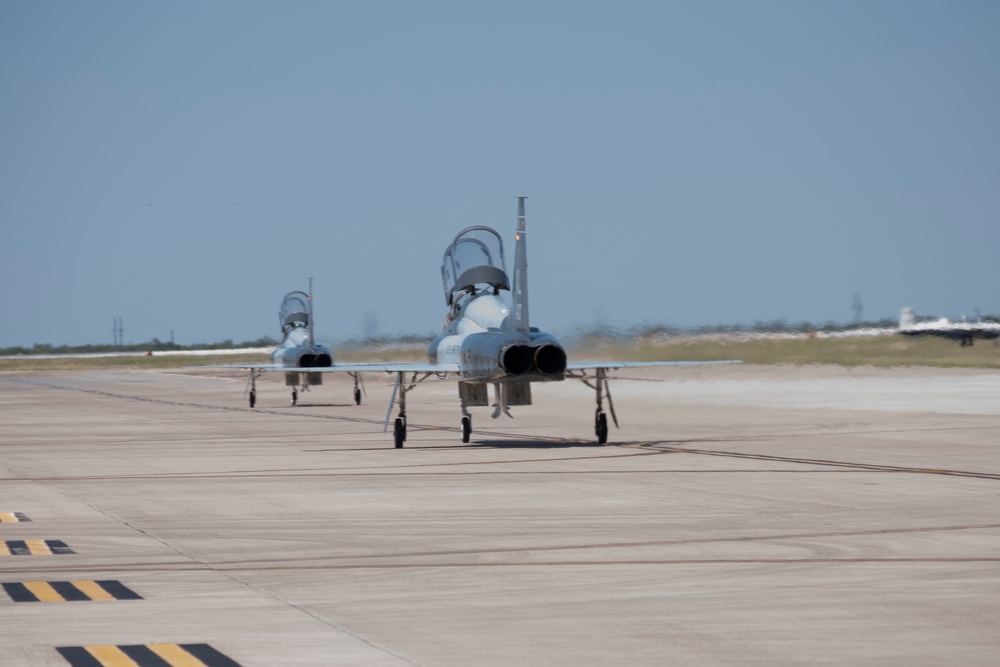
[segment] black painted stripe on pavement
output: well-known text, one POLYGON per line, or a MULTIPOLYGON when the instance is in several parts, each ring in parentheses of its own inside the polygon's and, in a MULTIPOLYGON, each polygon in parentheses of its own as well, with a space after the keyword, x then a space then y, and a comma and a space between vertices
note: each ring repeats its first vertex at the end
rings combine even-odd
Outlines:
POLYGON ((171 663, 165 660, 152 651, 147 645, 123 645, 117 647, 141 667, 172 667, 171 663))
POLYGON ((38 598, 28 589, 21 583, 3 583, 2 585, 4 589, 14 602, 37 602, 38 598))
POLYGON ((31 555, 26 542, 22 540, 14 540, 12 541, 5 541, 5 544, 11 555, 15 556, 18 555, 31 555))
POLYGON ((55 582, 46 582, 66 601, 85 601, 92 599, 71 583, 67 581, 57 581, 55 582))
POLYGON ((208 667, 240 667, 239 663, 236 662, 207 644, 181 644, 180 647, 204 663, 208 667))
POLYGON ((65 554, 75 554, 76 552, 69 547, 61 540, 45 540, 46 544, 54 555, 65 554))
POLYGON ((143 599, 142 597, 118 581, 114 580, 103 580, 95 582, 112 596, 119 600, 139 600, 143 599))
POLYGON ((74 667, 104 667, 104 665, 82 647, 57 647, 57 651, 74 667))

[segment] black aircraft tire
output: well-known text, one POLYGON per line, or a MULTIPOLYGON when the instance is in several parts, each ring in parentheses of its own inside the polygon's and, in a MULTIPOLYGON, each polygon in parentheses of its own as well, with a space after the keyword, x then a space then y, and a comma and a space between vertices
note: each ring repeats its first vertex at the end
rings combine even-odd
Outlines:
POLYGON ((249 407, 251 408, 255 407, 256 397, 255 391, 251 391, 249 395, 249 407))
POLYGON ((296 390, 293 390, 292 395, 291 401, 291 405, 294 406, 297 404, 297 399, 298 395, 296 390))
POLYGON ((469 443, 472 429, 471 423, 471 419, 468 417, 463 417, 461 422, 462 430, 462 443, 469 443))
POLYGON ((396 448, 402 448, 406 438, 406 428, 402 418, 397 418, 394 423, 394 440, 396 448))
POLYGON ((599 444, 606 444, 608 437, 608 427, 606 414, 602 412, 597 416, 596 420, 595 429, 599 444))
POLYGON ((360 405, 361 404, 362 394, 360 390, 356 388, 354 391, 354 397, 356 405, 360 405))

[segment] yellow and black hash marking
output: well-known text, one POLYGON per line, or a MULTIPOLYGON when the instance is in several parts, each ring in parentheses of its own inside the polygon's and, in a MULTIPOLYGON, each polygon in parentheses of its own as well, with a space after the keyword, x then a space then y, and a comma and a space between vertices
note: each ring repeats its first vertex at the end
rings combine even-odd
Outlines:
POLYGON ((240 667, 239 664, 207 644, 145 644, 143 645, 101 645, 77 647, 58 647, 58 651, 73 667, 240 667))
POLYGON ((29 522, 32 520, 20 512, 0 512, 0 523, 29 522))
POLYGON ((138 600, 143 598, 116 580, 104 580, 102 581, 66 581, 44 582, 39 581, 29 582, 3 583, 2 587, 14 602, 90 601, 127 600, 138 600))
POLYGON ((0 541, 0 556, 41 555, 54 555, 73 554, 77 553, 60 540, 48 540, 30 539, 24 540, 0 541))

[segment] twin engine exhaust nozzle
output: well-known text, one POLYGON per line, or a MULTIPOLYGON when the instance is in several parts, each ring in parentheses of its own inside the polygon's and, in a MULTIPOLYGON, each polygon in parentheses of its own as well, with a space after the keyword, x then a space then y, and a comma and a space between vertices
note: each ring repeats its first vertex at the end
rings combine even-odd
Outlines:
POLYGON ((306 368, 326 368, 332 366, 332 359, 330 355, 325 353, 314 354, 306 353, 299 356, 299 367, 306 368))
POLYGON ((560 346, 551 344, 544 344, 539 346, 517 345, 510 345, 500 352, 500 366, 510 375, 523 375, 531 372, 535 372, 544 376, 555 376, 565 372, 567 364, 567 357, 565 352, 560 346))

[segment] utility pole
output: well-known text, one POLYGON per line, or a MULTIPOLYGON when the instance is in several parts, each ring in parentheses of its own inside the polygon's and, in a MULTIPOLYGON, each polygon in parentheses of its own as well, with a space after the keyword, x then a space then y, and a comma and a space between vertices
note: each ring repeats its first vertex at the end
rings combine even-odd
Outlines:
POLYGON ((123 346, 123 328, 122 319, 119 315, 113 318, 113 345, 119 347, 123 346))
POLYGON ((863 307, 862 298, 860 293, 855 293, 854 296, 852 308, 854 312, 854 323, 857 324, 863 320, 863 307))

